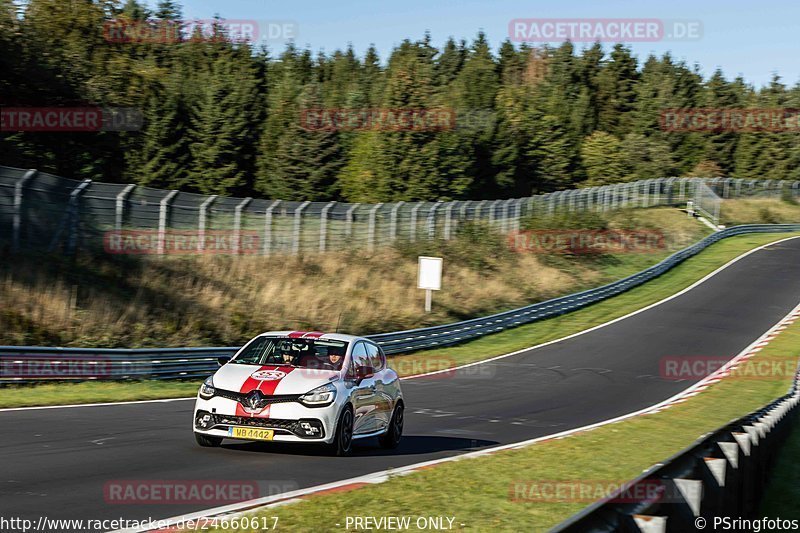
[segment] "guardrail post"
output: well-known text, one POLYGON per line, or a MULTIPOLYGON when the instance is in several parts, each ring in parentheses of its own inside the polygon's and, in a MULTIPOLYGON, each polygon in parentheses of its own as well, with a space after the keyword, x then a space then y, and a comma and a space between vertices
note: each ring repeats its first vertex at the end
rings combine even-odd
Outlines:
POLYGON ((241 251, 241 218, 242 210, 252 201, 252 197, 247 197, 235 207, 234 211, 233 234, 233 249, 232 251, 233 255, 239 255, 241 251))
POLYGON ((391 210, 390 215, 390 240, 394 242, 397 238, 398 215, 400 207, 404 204, 403 200, 395 203, 391 210))
POLYGON ((413 207, 411 211, 410 222, 409 237, 411 242, 415 242, 416 238, 417 214, 422 205, 421 203, 416 203, 414 207, 413 207))
POLYGON ((295 209, 294 216, 294 224, 292 248, 292 253, 296 255, 300 251, 302 223, 302 211, 312 202, 306 201, 295 209))
POLYGON ((122 228, 124 217, 124 209, 127 199, 136 186, 135 184, 129 184, 116 196, 115 215, 115 231, 120 232, 122 228))
POLYGON ((369 213, 368 228, 368 250, 373 251, 375 246, 375 242, 376 222, 377 211, 383 206, 383 203, 376 203, 369 213))
POLYGON ((167 193, 164 198, 160 201, 159 220, 158 235, 157 254, 162 256, 165 252, 166 226, 168 219, 170 201, 179 193, 176 189, 167 193))
POLYGON ((330 202, 325 205, 321 211, 320 216, 320 235, 319 248, 320 252, 325 252, 326 250, 327 233, 328 213, 332 207, 337 203, 335 202, 330 202))
POLYGON ((207 211, 209 207, 215 200, 219 196, 215 195, 211 195, 201 204, 199 209, 198 230, 198 252, 202 253, 205 249, 205 241, 207 218, 207 211))
POLYGON ((281 200, 275 200, 267 209, 265 212, 265 216, 263 246, 263 255, 270 255, 272 247, 272 229, 273 211, 281 202, 281 200))
POLYGON ((36 169, 30 169, 25 174, 25 175, 16 182, 14 190, 14 212, 13 221, 12 244, 12 251, 19 251, 20 241, 21 226, 23 203, 23 189, 26 183, 32 179, 38 172, 36 169))

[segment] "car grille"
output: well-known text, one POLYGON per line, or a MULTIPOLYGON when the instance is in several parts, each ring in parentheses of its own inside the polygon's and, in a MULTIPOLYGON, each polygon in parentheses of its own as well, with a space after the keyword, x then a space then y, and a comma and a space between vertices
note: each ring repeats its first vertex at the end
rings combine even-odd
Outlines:
MULTIPOLYGON (((262 408, 268 405, 280 403, 296 402, 302 395, 264 395, 262 400, 259 403, 259 408, 262 408)), ((215 389, 215 395, 221 397, 235 401, 243 405, 246 405, 245 400, 248 393, 243 393, 219 389, 215 389)))

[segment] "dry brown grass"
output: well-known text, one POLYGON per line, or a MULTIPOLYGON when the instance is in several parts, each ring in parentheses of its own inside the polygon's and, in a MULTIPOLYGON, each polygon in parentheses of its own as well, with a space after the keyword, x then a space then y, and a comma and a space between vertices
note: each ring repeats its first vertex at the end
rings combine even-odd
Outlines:
MULTIPOLYGON (((500 253, 482 267, 446 256, 443 289, 434 295, 434 313, 423 314, 424 293, 416 288, 416 258, 398 249, 387 249, 374 253, 332 253, 323 255, 255 257, 174 257, 144 260, 114 257, 79 257, 74 262, 60 257, 16 256, 0 262, 0 344, 127 347, 148 346, 237 345, 256 333, 270 329, 335 330, 365 334, 437 324, 495 312, 600 284, 645 267, 668 253, 619 256, 586 259, 500 253)), ((670 249, 680 248, 701 237, 702 227, 676 210, 658 209, 629 213, 609 225, 659 227, 669 236, 670 249)))
POLYGON ((722 203, 720 215, 721 224, 732 225, 747 223, 800 223, 800 205, 781 200, 762 198, 726 200, 722 203))

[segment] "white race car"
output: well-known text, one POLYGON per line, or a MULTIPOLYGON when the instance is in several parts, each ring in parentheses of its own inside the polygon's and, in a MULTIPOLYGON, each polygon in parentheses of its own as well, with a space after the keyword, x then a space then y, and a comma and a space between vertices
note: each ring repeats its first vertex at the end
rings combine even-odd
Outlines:
POLYGON ((336 456, 350 453, 353 440, 377 436, 382 447, 395 448, 401 439, 404 419, 404 404, 398 374, 388 366, 385 355, 379 346, 368 339, 349 335, 312 332, 267 332, 256 337, 239 350, 231 359, 220 358, 221 369, 205 380, 198 393, 194 412, 193 431, 200 446, 219 446, 224 438, 268 441, 325 443, 336 456))

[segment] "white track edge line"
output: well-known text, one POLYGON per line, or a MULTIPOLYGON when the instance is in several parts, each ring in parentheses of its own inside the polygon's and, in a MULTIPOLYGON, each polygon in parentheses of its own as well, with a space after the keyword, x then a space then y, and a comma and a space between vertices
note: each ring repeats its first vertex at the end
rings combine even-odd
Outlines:
MULTIPOLYGON (((613 324, 631 317, 660 305, 680 296, 693 289, 745 257, 771 246, 787 241, 800 238, 800 236, 793 236, 771 242, 748 251, 736 257, 679 292, 628 314, 579 332, 563 337, 505 354, 455 367, 405 377, 401 376, 401 380, 406 380, 449 372, 451 373, 461 369, 491 362, 513 356, 573 338, 613 324)), ((11 408, 0 408, 0 412, 45 409, 88 407, 145 403, 179 401, 194 399, 194 397, 175 398, 155 400, 116 402, 78 404, 11 408)), ((600 303, 610 300, 606 299, 595 303, 600 303)), ((646 282, 634 288, 640 287, 647 284, 646 282)))

